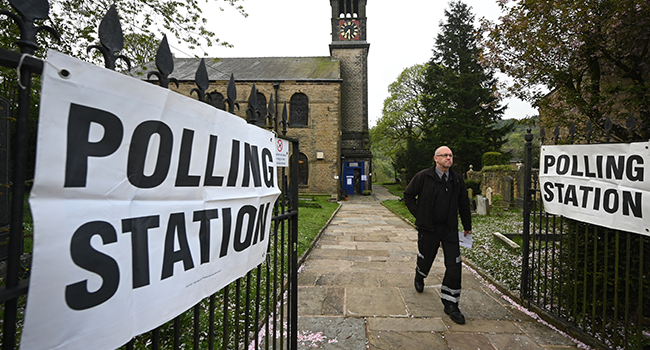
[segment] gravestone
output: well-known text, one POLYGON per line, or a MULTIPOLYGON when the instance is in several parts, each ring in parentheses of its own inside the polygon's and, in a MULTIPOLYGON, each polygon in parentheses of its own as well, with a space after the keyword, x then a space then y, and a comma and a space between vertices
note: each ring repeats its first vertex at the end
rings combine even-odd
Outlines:
POLYGON ((474 199, 473 190, 474 189, 469 188, 468 190, 467 188, 468 194, 468 196, 470 205, 470 209, 472 212, 476 211, 476 204, 474 199))
POLYGON ((486 196, 489 205, 493 205, 492 204, 493 189, 490 187, 489 187, 486 189, 486 196))
POLYGON ((509 207, 513 206, 514 202, 513 183, 513 178, 510 176, 505 176, 503 179, 503 202, 502 202, 504 207, 509 207))
POLYGON ((479 215, 487 215, 489 206, 488 205, 488 199, 480 195, 476 195, 476 203, 477 207, 476 212, 479 215))
POLYGON ((7 256, 7 244, 1 244, 7 242, 9 233, 7 229, 10 221, 10 209, 9 193, 10 189, 8 185, 10 182, 10 152, 11 126, 8 118, 10 117, 10 104, 8 100, 0 96, 0 260, 4 260, 7 256))

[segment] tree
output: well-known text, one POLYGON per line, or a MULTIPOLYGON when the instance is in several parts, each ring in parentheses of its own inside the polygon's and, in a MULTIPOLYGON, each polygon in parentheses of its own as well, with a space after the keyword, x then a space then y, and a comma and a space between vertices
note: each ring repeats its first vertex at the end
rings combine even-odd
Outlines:
POLYGON ((478 46, 477 31, 474 26, 474 16, 468 6, 460 1, 449 3, 450 9, 445 11, 446 22, 440 22, 440 31, 436 39, 431 60, 425 73, 423 103, 429 120, 422 139, 434 149, 443 145, 449 146, 455 154, 454 165, 459 172, 466 172, 472 164, 475 170, 480 170, 483 153, 490 151, 499 151, 505 141, 504 136, 510 131, 511 127, 498 128, 496 122, 501 118, 506 107, 501 106, 493 70, 481 66, 479 60, 482 51, 478 46))
MULTIPOLYGON (((226 46, 231 45, 217 38, 215 33, 206 29, 207 19, 203 14, 198 1, 194 0, 185 1, 165 0, 50 0, 49 18, 46 24, 57 30, 62 37, 58 44, 51 36, 39 35, 39 41, 47 41, 45 47, 53 48, 75 57, 88 58, 86 51, 89 46, 98 44, 98 30, 99 24, 111 5, 116 5, 125 39, 125 48, 134 64, 144 63, 152 57, 145 52, 154 43, 158 44, 165 33, 193 49, 203 45, 210 46, 216 44, 226 46), (143 50, 138 47, 148 48, 143 50)), ((0 41, 7 49, 16 41, 17 33, 14 25, 5 25, 0 30, 0 41)), ((240 14, 247 16, 242 6, 238 5, 239 0, 221 0, 226 4, 235 8, 240 14)), ((12 9, 8 0, 0 0, 0 8, 12 9)), ((41 50, 36 54, 42 56, 45 51, 41 50)), ((221 11, 226 10, 220 6, 221 11)))
POLYGON ((404 70, 398 77, 396 81, 390 84, 388 88, 390 95, 385 99, 381 117, 378 121, 376 126, 371 130, 371 139, 374 147, 390 158, 396 177, 400 174, 402 169, 406 170, 406 180, 410 179, 416 172, 424 167, 430 166, 433 157, 424 157, 420 154, 423 130, 427 128, 428 119, 422 103, 423 93, 422 83, 427 64, 417 64, 404 70))
POLYGON ((542 108, 547 127, 558 125, 568 126, 574 122, 581 129, 589 119, 597 130, 603 131, 606 117, 610 117, 614 122, 613 135, 616 139, 625 140, 630 138, 626 129, 626 123, 630 114, 634 115, 637 127, 636 132, 631 138, 647 140, 650 136, 650 30, 650 3, 646 0, 612 0, 588 1, 558 0, 554 1, 528 0, 511 3, 507 0, 501 0, 500 5, 503 13, 498 24, 484 20, 484 29, 488 33, 483 42, 487 50, 483 58, 486 63, 506 73, 515 80, 509 90, 519 97, 538 104, 542 108), (545 91, 553 91, 547 97, 545 91))

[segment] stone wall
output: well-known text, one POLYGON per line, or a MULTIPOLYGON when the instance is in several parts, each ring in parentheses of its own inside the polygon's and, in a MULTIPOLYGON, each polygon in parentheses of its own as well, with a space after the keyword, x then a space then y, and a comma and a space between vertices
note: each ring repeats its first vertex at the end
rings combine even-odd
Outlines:
MULTIPOLYGON (((307 127, 287 127, 287 137, 296 138, 300 141, 300 151, 308 158, 309 172, 308 186, 301 186, 300 193, 319 194, 336 196, 339 192, 339 180, 335 178, 340 172, 341 165, 340 148, 340 82, 302 82, 288 81, 286 82, 255 82, 256 89, 265 96, 268 101, 272 93, 277 106, 276 117, 281 118, 283 106, 287 102, 287 116, 290 108, 289 102, 292 95, 299 92, 305 94, 309 100, 309 118, 307 127), (274 84, 279 84, 276 95, 274 84), (322 155, 322 159, 317 159, 322 155)), ((245 118, 248 99, 250 94, 253 82, 237 82, 237 102, 240 108, 235 110, 236 115, 245 118)), ((211 82, 207 92, 219 92, 226 98, 228 81, 211 82)), ((171 89, 190 97, 190 90, 196 87, 193 83, 181 83, 178 89, 173 85, 171 89)), ((192 97, 196 98, 196 93, 192 93, 192 97)))
POLYGON ((515 194, 515 198, 518 197, 520 184, 520 179, 519 172, 524 170, 523 168, 519 170, 514 169, 512 170, 492 172, 481 172, 481 193, 485 194, 488 187, 491 187, 493 191, 493 195, 503 196, 503 179, 507 176, 513 177, 513 193, 515 194))
MULTIPOLYGON (((519 199, 523 199, 524 191, 524 181, 525 169, 523 166, 518 169, 485 172, 481 171, 474 171, 470 169, 467 173, 467 178, 470 179, 481 182, 480 188, 483 196, 486 195, 487 188, 492 187, 493 195, 504 196, 503 186, 505 177, 508 176, 512 177, 513 187, 513 196, 518 207, 521 204, 519 199)), ((532 169, 531 177, 531 181, 538 181, 538 169, 532 169)))

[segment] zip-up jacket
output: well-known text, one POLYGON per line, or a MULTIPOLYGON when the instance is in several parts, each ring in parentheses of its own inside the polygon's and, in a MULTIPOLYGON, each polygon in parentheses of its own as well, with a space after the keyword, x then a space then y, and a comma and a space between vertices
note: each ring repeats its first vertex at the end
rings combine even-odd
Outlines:
MULTIPOLYGON (((434 167, 418 172, 409 183, 404 193, 404 200, 407 207, 416 219, 415 223, 419 230, 434 231, 434 212, 436 209, 440 210, 441 206, 446 204, 435 200, 440 196, 440 191, 446 191, 446 186, 437 174, 434 167)), ((471 231, 471 216, 469 199, 465 183, 461 176, 449 168, 450 180, 454 182, 450 187, 452 191, 451 199, 449 205, 446 223, 447 227, 458 229, 458 214, 460 213, 461 220, 465 231, 471 231)))

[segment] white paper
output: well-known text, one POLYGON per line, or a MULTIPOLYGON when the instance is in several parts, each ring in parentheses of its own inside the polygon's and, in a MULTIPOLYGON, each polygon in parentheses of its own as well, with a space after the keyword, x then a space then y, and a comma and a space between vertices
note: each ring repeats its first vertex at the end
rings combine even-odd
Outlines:
POLYGON ((463 231, 459 231, 459 243, 461 247, 464 247, 470 249, 472 248, 473 242, 472 235, 470 234, 469 233, 466 237, 463 231))

